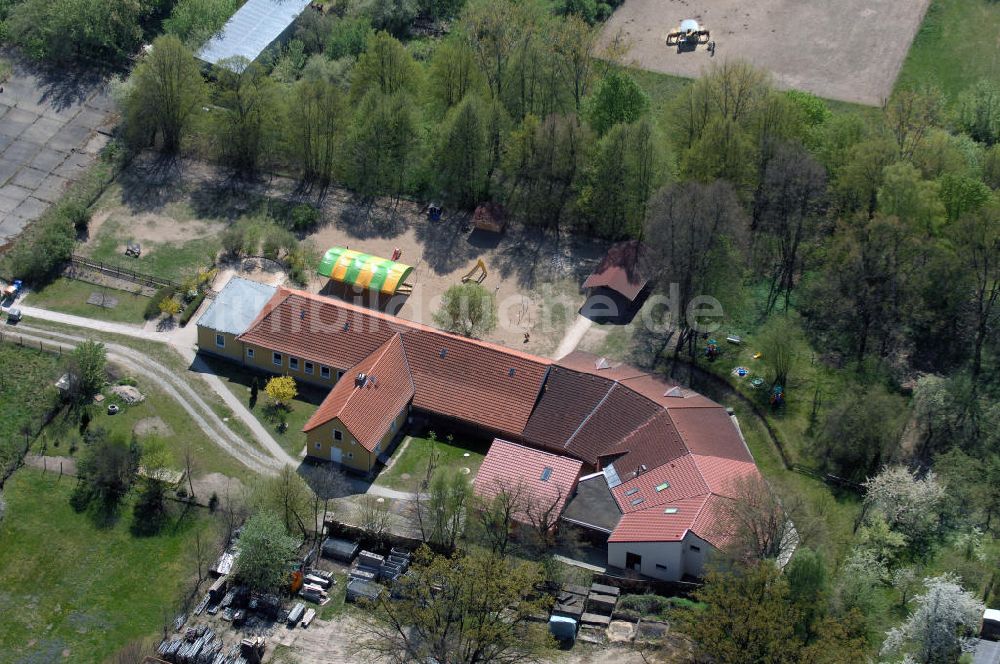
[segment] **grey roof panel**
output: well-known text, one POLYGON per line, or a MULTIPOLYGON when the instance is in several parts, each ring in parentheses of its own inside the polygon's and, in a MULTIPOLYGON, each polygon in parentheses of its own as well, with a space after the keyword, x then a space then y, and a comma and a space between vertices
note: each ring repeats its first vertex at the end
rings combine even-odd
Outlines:
POLYGON ((233 56, 242 56, 251 61, 255 60, 268 46, 278 38, 309 4, 310 0, 248 0, 245 4, 232 16, 220 32, 206 43, 197 55, 199 59, 210 64, 216 64, 220 61, 233 56))
POLYGON ((1000 643, 981 639, 977 641, 973 662, 975 664, 1000 664, 1000 643))
POLYGON ((595 474, 579 482, 575 494, 570 498, 562 515, 562 519, 583 526, 609 533, 613 531, 622 517, 621 511, 608 486, 606 478, 600 474, 595 474))
POLYGON ((241 334, 247 329, 276 291, 277 287, 233 276, 197 322, 197 326, 209 328, 218 332, 233 334, 241 334))

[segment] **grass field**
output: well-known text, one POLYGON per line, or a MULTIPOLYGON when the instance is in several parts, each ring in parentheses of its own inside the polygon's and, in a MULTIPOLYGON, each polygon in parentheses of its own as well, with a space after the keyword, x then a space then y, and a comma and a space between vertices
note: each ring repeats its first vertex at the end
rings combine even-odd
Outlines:
POLYGON ((490 444, 476 444, 465 446, 460 441, 434 440, 422 437, 410 437, 408 444, 405 438, 393 456, 393 462, 390 468, 383 470, 376 480, 377 484, 401 490, 412 489, 423 476, 432 450, 436 450, 439 455, 438 468, 446 472, 456 472, 468 467, 470 480, 476 475, 490 444))
MULTIPOLYGON (((233 477, 244 477, 249 472, 247 468, 220 449, 189 417, 180 404, 153 384, 139 378, 137 388, 146 396, 146 400, 136 405, 126 405, 106 388, 103 393, 108 397, 102 405, 91 407, 90 429, 103 428, 111 434, 122 434, 128 438, 134 433, 142 440, 150 435, 162 439, 170 458, 170 466, 179 470, 183 468, 185 449, 190 446, 193 458, 193 473, 196 477, 214 471, 233 477), (121 410, 115 415, 108 415, 107 404, 118 404, 121 410)), ((79 432, 79 413, 65 408, 45 429, 35 442, 33 450, 55 456, 71 456, 71 446, 78 448, 82 445, 79 432)))
POLYGON ((144 324, 143 314, 150 299, 141 295, 121 290, 94 285, 86 282, 63 278, 58 278, 41 290, 31 292, 25 300, 25 304, 44 308, 68 314, 123 323, 144 324), (117 299, 117 305, 113 308, 88 304, 87 300, 93 292, 117 299))
POLYGON ((923 24, 916 37, 901 70, 897 85, 916 84, 932 84, 940 88, 952 99, 980 79, 1000 80, 1000 3, 990 0, 932 0, 923 24))
POLYGON ((33 432, 37 432, 41 417, 57 402, 58 392, 54 385, 60 374, 60 358, 56 355, 4 342, 0 344, 0 445, 4 444, 18 436, 25 425, 30 425, 33 432))
POLYGON ((276 440, 291 456, 296 457, 303 451, 306 441, 302 428, 329 392, 303 383, 297 383, 299 394, 290 404, 291 410, 286 413, 287 429, 279 432, 277 420, 270 416, 267 406, 269 400, 264 390, 268 378, 243 369, 231 363, 208 358, 204 358, 212 370, 234 394, 238 398, 248 404, 252 380, 257 377, 259 386, 258 401, 251 411, 276 440))
MULTIPOLYGON (((166 241, 155 243, 143 242, 143 254, 138 258, 127 258, 123 256, 123 238, 128 238, 128 228, 115 221, 109 220, 102 225, 97 234, 82 251, 94 260, 112 263, 143 273, 170 280, 179 281, 196 274, 199 269, 212 265, 221 245, 218 235, 214 235, 185 241, 166 241)), ((175 237, 182 238, 184 233, 180 232, 175 237)))
POLYGON ((97 529, 87 515, 74 512, 68 503, 74 481, 23 468, 8 483, 3 493, 9 509, 0 526, 0 616, 0 660, 11 662, 102 662, 132 639, 156 636, 183 587, 196 568, 188 553, 197 529, 207 530, 211 523, 195 511, 183 521, 170 523, 159 536, 138 539, 130 534, 128 517, 108 529, 97 529))

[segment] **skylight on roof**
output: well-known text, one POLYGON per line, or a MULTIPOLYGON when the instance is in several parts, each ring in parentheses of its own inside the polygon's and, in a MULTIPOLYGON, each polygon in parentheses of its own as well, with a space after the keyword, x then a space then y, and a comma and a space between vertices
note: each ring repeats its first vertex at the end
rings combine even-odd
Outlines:
POLYGON ((667 481, 665 481, 657 486, 656 487, 656 492, 660 492, 669 488, 670 488, 670 483, 667 481))
POLYGON ((630 502, 631 506, 636 506, 644 502, 644 498, 640 497, 634 499, 630 502))
POLYGON ((545 467, 541 474, 541 481, 548 481, 552 475, 553 469, 552 467, 545 467))
POLYGON ((625 491, 624 494, 626 496, 630 496, 636 494, 639 490, 636 486, 625 491))
POLYGON ((447 350, 446 348, 442 348, 439 352, 439 357, 442 359, 446 358, 447 354, 447 350))
POLYGON ((679 509, 676 507, 668 507, 664 510, 664 514, 674 514, 678 513, 679 509))
POLYGON ((510 377, 514 377, 515 376, 516 370, 514 367, 511 367, 508 372, 508 376, 510 377))

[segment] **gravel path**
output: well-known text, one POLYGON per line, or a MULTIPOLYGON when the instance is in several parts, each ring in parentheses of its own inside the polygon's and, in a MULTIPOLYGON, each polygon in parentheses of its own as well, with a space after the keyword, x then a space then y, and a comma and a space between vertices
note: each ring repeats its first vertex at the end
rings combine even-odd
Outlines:
MULTIPOLYGON (((184 380, 176 376, 173 371, 138 351, 113 343, 106 343, 109 360, 124 366, 137 374, 155 380, 166 393, 180 404, 199 428, 228 453, 252 470, 264 474, 275 474, 285 463, 296 463, 281 450, 284 458, 263 453, 236 434, 222 421, 207 402, 184 380)), ((18 326, 18 333, 27 340, 44 342, 54 340, 72 347, 87 339, 83 337, 35 328, 23 324, 18 326)))

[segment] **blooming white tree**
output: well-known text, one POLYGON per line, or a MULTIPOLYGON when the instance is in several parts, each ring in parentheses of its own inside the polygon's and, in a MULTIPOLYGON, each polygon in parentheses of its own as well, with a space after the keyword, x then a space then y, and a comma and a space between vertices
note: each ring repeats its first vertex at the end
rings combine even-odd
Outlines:
POLYGON ((865 513, 870 514, 874 509, 882 514, 890 528, 905 535, 911 540, 923 540, 937 527, 945 494, 945 487, 938 482, 933 472, 928 472, 923 478, 919 478, 908 469, 902 466, 886 467, 876 476, 865 482, 865 513))
POLYGON ((974 647, 976 631, 985 606, 973 594, 962 588, 956 575, 947 574, 925 579, 926 592, 915 598, 916 607, 901 626, 888 631, 881 652, 882 656, 903 655, 905 660, 923 664, 951 664, 957 661, 961 653, 971 651, 974 647))

